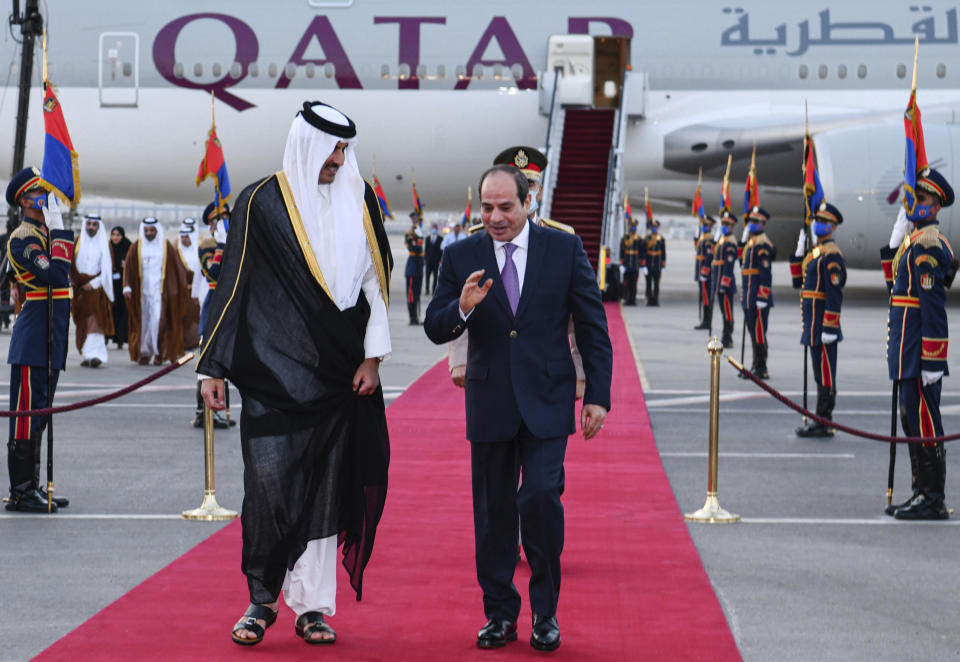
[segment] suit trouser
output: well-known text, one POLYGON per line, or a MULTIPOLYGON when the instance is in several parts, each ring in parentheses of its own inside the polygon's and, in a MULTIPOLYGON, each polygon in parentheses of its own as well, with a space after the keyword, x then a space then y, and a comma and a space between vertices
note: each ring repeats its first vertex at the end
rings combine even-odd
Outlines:
POLYGON ((439 261, 435 264, 427 264, 425 271, 425 291, 429 294, 435 291, 437 283, 439 265, 439 261), (432 279, 432 288, 431 285, 431 277, 432 279))
POLYGON ((477 576, 483 592, 485 617, 516 621, 519 615, 521 599, 513 580, 516 566, 518 542, 517 520, 519 516, 524 551, 531 570, 529 596, 532 612, 547 618, 556 614, 560 585, 560 557, 564 540, 564 518, 561 498, 564 488, 564 460, 567 438, 535 439, 523 423, 519 435, 507 442, 471 443, 472 476, 477 576), (521 473, 523 478, 518 492, 517 483, 521 473))

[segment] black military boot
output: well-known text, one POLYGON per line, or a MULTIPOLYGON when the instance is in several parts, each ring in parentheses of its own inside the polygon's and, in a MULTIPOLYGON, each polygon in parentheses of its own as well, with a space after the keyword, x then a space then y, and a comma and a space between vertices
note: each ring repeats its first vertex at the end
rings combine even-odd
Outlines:
POLYGON ((660 275, 654 277, 653 282, 652 290, 653 297, 653 301, 652 306, 659 306, 660 275))
POLYGON ((417 304, 414 302, 408 302, 409 325, 419 325, 420 323, 417 314, 417 304))
POLYGON ((767 368, 767 364, 768 348, 766 344, 755 344, 755 355, 757 358, 757 369, 754 373, 759 377, 767 381, 770 377, 767 368))
MULTIPOLYGON (((835 401, 835 391, 824 387, 818 384, 817 389, 817 396, 816 413, 819 417, 832 420, 832 413, 835 401)), ((807 425, 796 429, 796 436, 806 438, 826 438, 831 437, 835 434, 833 429, 820 424, 814 421, 810 421, 807 425)))
MULTIPOLYGON (((47 502, 47 492, 40 480, 41 454, 41 449, 43 441, 43 429, 36 431, 32 436, 32 441, 34 457, 34 473, 33 482, 44 501, 47 502)), ((66 508, 70 503, 69 498, 55 495, 52 500, 57 508, 66 508)))
POLYGON ((709 336, 712 330, 712 305, 703 306, 702 315, 702 319, 699 325, 695 326, 694 329, 699 330, 707 330, 709 336))
POLYGON ((204 414, 204 403, 201 391, 201 384, 199 380, 196 389, 196 405, 195 416, 191 423, 192 427, 197 428, 202 428, 204 424, 203 416, 204 414))
MULTIPOLYGON (((900 504, 891 504, 886 506, 884 510, 885 515, 894 516, 897 509, 907 507, 919 493, 919 445, 914 443, 906 444, 910 461, 911 469, 911 483, 912 495, 900 504)), ((906 436, 913 436, 909 426, 907 417, 901 407, 900 415, 902 428, 906 436)))
POLYGON ((906 506, 896 509, 894 516, 896 519, 911 520, 942 520, 950 518, 944 503, 943 484, 945 478, 945 457, 941 443, 930 447, 921 444, 918 450, 918 482, 919 492, 906 506))
POLYGON ((732 320, 729 321, 724 318, 723 324, 723 328, 721 341, 723 347, 728 349, 733 347, 733 340, 732 336, 733 330, 733 324, 732 320))
MULTIPOLYGON (((10 498, 5 507, 7 511, 28 512, 47 512, 47 499, 41 495, 34 480, 34 460, 33 441, 29 439, 13 439, 8 442, 8 468, 10 480, 10 498)), ((57 512, 58 508, 57 503, 52 503, 51 512, 57 512)))

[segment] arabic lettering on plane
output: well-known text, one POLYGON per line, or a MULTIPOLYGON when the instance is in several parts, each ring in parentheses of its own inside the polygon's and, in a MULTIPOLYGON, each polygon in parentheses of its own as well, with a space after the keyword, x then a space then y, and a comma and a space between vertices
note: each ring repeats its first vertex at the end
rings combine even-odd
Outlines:
POLYGON ((807 53, 811 47, 832 46, 862 46, 911 45, 918 36, 921 44, 938 45, 954 45, 958 44, 957 9, 953 8, 945 12, 946 27, 938 37, 937 18, 929 14, 934 10, 931 6, 909 6, 909 11, 925 15, 910 26, 910 35, 897 36, 894 26, 878 21, 857 21, 835 22, 831 19, 831 9, 824 9, 818 13, 819 33, 815 34, 811 29, 811 21, 806 19, 796 24, 795 32, 785 23, 776 26, 773 37, 759 38, 750 36, 749 15, 742 7, 724 7, 721 12, 737 16, 736 22, 721 33, 721 46, 735 46, 752 48, 755 55, 775 55, 781 48, 786 55, 795 57, 807 53), (791 39, 788 33, 796 34, 796 41, 791 39))

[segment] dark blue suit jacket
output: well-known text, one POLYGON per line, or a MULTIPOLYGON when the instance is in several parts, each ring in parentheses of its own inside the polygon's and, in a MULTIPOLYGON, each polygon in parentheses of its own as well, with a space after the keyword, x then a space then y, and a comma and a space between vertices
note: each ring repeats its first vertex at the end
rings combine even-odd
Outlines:
POLYGON ((610 388, 612 372, 612 353, 600 291, 579 237, 531 223, 525 276, 516 316, 511 312, 494 253, 493 242, 485 230, 449 246, 443 254, 436 291, 426 311, 424 326, 427 336, 437 345, 451 341, 469 328, 465 394, 466 402, 467 438, 473 442, 507 441, 517 436, 522 421, 536 438, 547 439, 567 436, 575 432, 574 410, 576 379, 568 338, 569 318, 573 317, 577 344, 583 359, 586 378, 585 402, 610 408, 610 388), (493 277, 493 288, 464 323, 459 314, 459 297, 468 275, 480 269, 486 270, 481 283, 493 277))

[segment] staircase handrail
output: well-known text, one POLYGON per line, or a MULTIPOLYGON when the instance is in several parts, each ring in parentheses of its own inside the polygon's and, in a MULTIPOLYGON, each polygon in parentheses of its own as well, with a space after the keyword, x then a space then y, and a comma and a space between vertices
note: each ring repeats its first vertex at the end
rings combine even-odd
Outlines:
MULTIPOLYGON (((621 220, 618 213, 618 202, 622 194, 623 172, 623 161, 622 157, 626 133, 625 126, 626 117, 624 111, 625 106, 627 69, 625 67, 621 75, 620 96, 614 119, 615 123, 613 140, 611 141, 603 219, 600 236, 601 246, 613 246, 609 240, 617 235, 610 232, 616 232, 617 225, 621 220)), ((597 275, 602 270, 604 265, 597 264, 597 275)))
POLYGON ((562 104, 557 103, 559 83, 562 67, 555 67, 553 86, 544 152, 547 159, 546 171, 541 174, 544 193, 540 207, 540 215, 548 218, 552 205, 553 183, 557 179, 553 176, 557 169, 560 155, 560 146, 553 136, 553 131, 557 123, 558 117, 563 111, 562 104))

